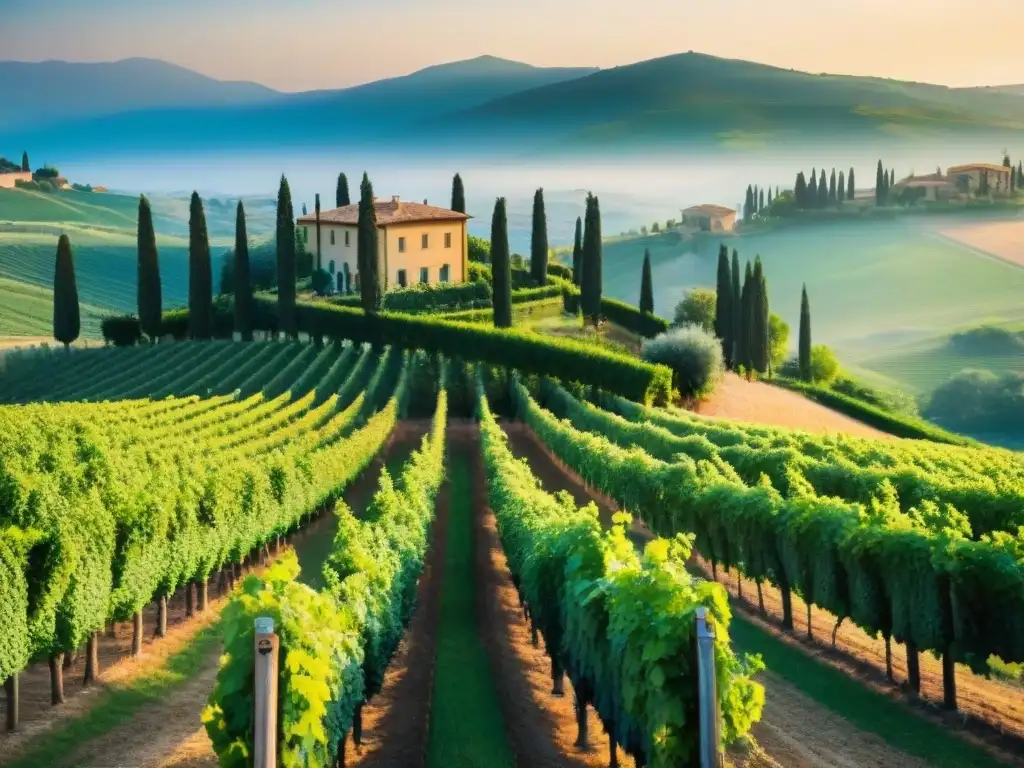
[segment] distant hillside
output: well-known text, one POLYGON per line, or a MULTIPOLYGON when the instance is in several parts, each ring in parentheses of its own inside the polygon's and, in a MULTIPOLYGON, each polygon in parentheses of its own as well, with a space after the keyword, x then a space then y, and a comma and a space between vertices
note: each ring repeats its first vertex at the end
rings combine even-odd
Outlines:
POLYGON ((103 149, 235 146, 279 146, 283 140, 295 144, 323 144, 345 138, 366 140, 402 133, 421 122, 448 113, 459 112, 511 94, 592 74, 593 68, 546 68, 487 56, 429 67, 411 74, 345 89, 288 94, 257 103, 164 105, 153 108, 125 107, 121 112, 84 119, 56 120, 37 130, 13 135, 4 141, 13 146, 103 149))
POLYGON ((993 92, 1024 96, 1024 84, 1010 84, 1012 85, 990 86, 983 86, 974 88, 964 89, 965 90, 993 92))
POLYGON ((592 145, 669 143, 682 140, 726 141, 746 136, 789 135, 795 137, 824 131, 861 132, 897 126, 925 131, 948 130, 1018 130, 1024 127, 1024 100, 1002 92, 951 89, 947 87, 873 78, 804 73, 745 61, 724 59, 696 53, 685 53, 605 70, 567 82, 556 83, 515 94, 421 125, 420 134, 425 140, 474 141, 511 139, 592 145))
POLYGON ((108 63, 74 63, 50 61, 40 63, 0 62, 0 131, 132 110, 174 106, 220 106, 261 101, 277 97, 276 92, 264 86, 249 82, 222 82, 162 61, 137 58, 108 63))

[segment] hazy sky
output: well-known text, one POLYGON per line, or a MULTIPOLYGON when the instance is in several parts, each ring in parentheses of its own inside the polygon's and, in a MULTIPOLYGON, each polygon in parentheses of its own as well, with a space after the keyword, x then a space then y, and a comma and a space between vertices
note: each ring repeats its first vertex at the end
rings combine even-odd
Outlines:
POLYGON ((282 90, 335 88, 406 73, 432 64, 490 54, 540 65, 607 67, 689 50, 813 71, 871 75, 958 85, 1018 83, 1024 81, 1024 0, 716 0, 710 3, 688 0, 391 0, 173 0, 0 0, 0 60, 106 61, 137 56, 164 59, 221 79, 251 79, 282 90))

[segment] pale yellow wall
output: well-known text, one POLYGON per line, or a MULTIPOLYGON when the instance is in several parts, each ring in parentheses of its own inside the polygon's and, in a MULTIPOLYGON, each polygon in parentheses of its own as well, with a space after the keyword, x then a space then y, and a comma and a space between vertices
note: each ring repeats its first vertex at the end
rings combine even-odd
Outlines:
POLYGON ((0 174, 0 188, 14 188, 16 181, 32 181, 32 172, 13 172, 11 173, 4 173, 0 174))
MULTIPOLYGON (((989 188, 994 191, 1008 189, 1009 185, 1009 168, 1006 172, 988 171, 988 180, 989 188)), ((976 190, 981 186, 982 169, 972 170, 968 171, 956 171, 950 175, 950 179, 955 185, 957 177, 966 176, 970 179, 969 185, 971 190, 976 190)))
MULTIPOLYGON (((382 269, 386 268, 386 285, 389 290, 398 286, 398 270, 405 268, 408 286, 420 281, 420 268, 428 267, 430 284, 439 283, 441 265, 449 264, 449 283, 464 282, 464 254, 468 253, 468 238, 465 221, 444 221, 393 225, 378 229, 378 250, 382 269), (444 233, 451 233, 451 248, 444 248, 444 233), (405 252, 399 252, 399 238, 405 238, 405 252), (428 248, 423 250, 421 237, 428 234, 428 248)), ((357 269, 357 227, 353 225, 328 224, 321 222, 321 267, 329 271, 330 262, 334 260, 335 272, 342 272, 346 262, 353 277, 357 269), (334 231, 334 245, 331 244, 331 231, 334 231), (348 232, 348 246, 344 239, 348 232)), ((308 228, 307 249, 316 256, 316 225, 303 222, 297 226, 308 228)))

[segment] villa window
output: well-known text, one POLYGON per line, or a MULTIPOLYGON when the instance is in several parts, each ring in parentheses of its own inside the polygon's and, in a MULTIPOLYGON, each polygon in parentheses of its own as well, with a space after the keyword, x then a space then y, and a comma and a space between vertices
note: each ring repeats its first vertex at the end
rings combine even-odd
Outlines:
POLYGON ((405 237, 398 237, 398 249, 399 253, 405 253, 405 237))
POLYGON ((452 233, 446 231, 444 238, 444 248, 451 248, 452 240, 452 233))
POLYGON ((329 262, 329 268, 328 270, 331 275, 334 275, 336 271, 335 263, 334 259, 329 262))
POLYGON ((420 270, 420 282, 425 284, 429 282, 429 267, 421 267, 420 270))
POLYGON ((397 280, 399 288, 403 288, 407 287, 407 283, 406 270, 401 268, 397 273, 397 280))
POLYGON ((347 248, 350 244, 350 232, 349 230, 345 230, 344 244, 347 248))
POLYGON ((440 270, 439 281, 442 283, 446 283, 450 282, 450 268, 448 264, 444 264, 440 270))
POLYGON ((424 233, 421 237, 421 248, 426 250, 429 246, 429 235, 424 233))
POLYGON ((335 232, 332 228, 332 230, 330 230, 330 244, 333 245, 335 244, 335 232))

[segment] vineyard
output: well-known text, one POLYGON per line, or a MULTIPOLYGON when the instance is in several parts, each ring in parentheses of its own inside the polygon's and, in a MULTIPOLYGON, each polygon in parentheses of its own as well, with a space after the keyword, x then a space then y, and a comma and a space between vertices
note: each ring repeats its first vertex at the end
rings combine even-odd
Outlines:
MULTIPOLYGON (((14 355, 0 381, 0 613, 0 679, 5 680, 4 716, 9 729, 41 717, 37 684, 54 705, 65 701, 65 667, 97 683, 119 627, 126 632, 132 657, 165 635, 180 602, 190 617, 217 602, 222 652, 189 727, 204 729, 193 764, 249 765, 253 748, 254 617, 271 616, 281 638, 279 749, 281 765, 697 765, 698 709, 695 616, 700 607, 712 616, 721 737, 736 765, 801 765, 778 735, 783 670, 750 653, 751 619, 779 610, 779 636, 814 626, 813 611, 843 625, 884 643, 888 678, 904 675, 913 698, 936 701, 980 724, 972 732, 991 752, 941 731, 917 746, 906 738, 882 760, 855 756, 859 735, 850 736, 844 765, 1008 765, 1024 740, 1024 693, 981 675, 1024 662, 1024 461, 1013 453, 899 440, 827 437, 716 420, 553 379, 396 347, 349 342, 210 341, 14 355), (743 579, 755 582, 757 605, 743 602, 743 579)), ((94 764, 81 755, 30 741, 9 754, 0 738, 0 760, 14 764, 94 764)), ((648 381, 624 367, 622 391, 644 395, 648 381)))

